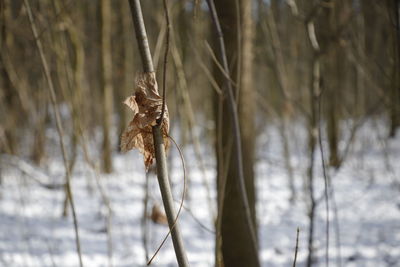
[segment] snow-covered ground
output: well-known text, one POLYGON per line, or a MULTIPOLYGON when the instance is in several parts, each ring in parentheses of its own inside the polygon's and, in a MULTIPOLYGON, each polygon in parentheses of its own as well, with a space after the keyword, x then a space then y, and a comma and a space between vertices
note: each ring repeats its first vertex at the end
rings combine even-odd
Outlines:
MULTIPOLYGON (((339 171, 329 170, 335 196, 338 217, 334 216, 333 207, 330 213, 330 265, 335 267, 340 253, 342 266, 363 266, 367 267, 400 266, 400 163, 400 137, 387 141, 384 123, 372 121, 363 126, 358 133, 345 163, 339 171), (339 233, 340 247, 337 239, 339 233)), ((2 183, 0 187, 0 266, 32 266, 78 266, 73 227, 71 216, 61 218, 64 196, 62 188, 49 189, 39 184, 60 184, 64 179, 64 168, 60 157, 55 155, 49 159, 46 168, 35 167, 26 160, 2 155, 2 183)), ((112 266, 145 266, 145 254, 142 239, 143 230, 142 223, 146 178, 149 182, 150 211, 154 203, 161 204, 159 189, 153 173, 147 179, 143 167, 142 156, 137 152, 131 152, 123 155, 116 153, 114 157, 114 174, 96 176, 95 171, 88 166, 80 155, 74 170, 72 184, 78 219, 84 266, 109 266, 108 238, 106 232, 107 212, 98 189, 97 178, 110 201, 112 211, 111 222, 112 266)), ((305 201, 304 186, 305 173, 308 162, 306 151, 307 144, 304 129, 298 126, 291 130, 290 143, 297 197, 293 205, 289 201, 290 193, 282 152, 282 143, 277 125, 266 128, 258 141, 258 159, 256 167, 257 178, 260 255, 264 266, 291 266, 293 260, 297 226, 300 228, 298 266, 303 266, 307 256, 307 205, 305 201)), ((214 266, 214 241, 212 213, 208 203, 202 175, 195 160, 193 149, 187 146, 184 150, 190 182, 189 198, 185 203, 186 209, 182 211, 180 222, 191 267, 214 266)), ((321 200, 317 210, 315 236, 315 248, 318 259, 316 266, 323 266, 325 254, 325 232, 326 218, 324 204, 321 200)), ((176 199, 180 199, 182 187, 182 170, 176 149, 172 149, 170 156, 171 177, 176 199)), ((148 220, 148 251, 152 255, 167 232, 167 226, 155 224, 148 220)), ((170 239, 153 262, 153 266, 177 266, 170 239)), ((214 180, 215 172, 211 148, 203 147, 207 179, 211 189, 211 195, 215 200, 214 180)), ((316 154, 315 182, 317 198, 323 196, 323 180, 319 148, 316 154)), ((346 144, 348 135, 345 134, 340 146, 342 152, 346 144)))

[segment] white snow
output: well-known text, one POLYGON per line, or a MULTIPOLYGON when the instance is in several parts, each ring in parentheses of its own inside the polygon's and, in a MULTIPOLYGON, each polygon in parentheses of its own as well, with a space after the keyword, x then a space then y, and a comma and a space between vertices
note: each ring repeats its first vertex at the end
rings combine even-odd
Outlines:
MULTIPOLYGON (((386 129, 382 121, 366 123, 358 132, 347 159, 339 171, 329 170, 336 200, 340 233, 340 252, 343 266, 377 267, 382 266, 400 266, 400 163, 400 137, 387 141, 385 137, 386 129)), ((28 160, 0 154, 2 162, 2 183, 0 187, 0 266, 15 267, 78 266, 73 227, 71 216, 61 218, 64 195, 62 188, 51 190, 40 185, 38 181, 45 184, 61 184, 64 180, 64 169, 60 156, 52 154, 45 168, 35 167, 28 160)), ((296 235, 296 227, 300 228, 298 266, 303 266, 307 256, 307 232, 308 222, 303 184, 308 163, 306 134, 303 127, 296 125, 290 128, 290 143, 297 195, 294 205, 289 202, 290 193, 282 153, 282 143, 277 125, 273 124, 264 130, 258 141, 258 161, 256 166, 260 255, 264 266, 291 266, 293 260, 296 235)), ((145 254, 142 241, 142 225, 144 189, 146 176, 144 171, 142 157, 137 151, 124 154, 114 154, 115 173, 108 175, 101 174, 98 178, 110 201, 112 210, 112 266, 145 266, 145 254)), ((96 174, 79 155, 74 171, 72 184, 78 219, 84 266, 109 266, 106 229, 107 212, 96 184, 96 174)), ((195 159, 192 146, 184 149, 190 182, 189 197, 184 204, 190 211, 183 209, 180 222, 190 263, 192 267, 214 266, 214 234, 203 227, 214 230, 212 217, 202 176, 195 159)), ((325 205, 320 201, 315 220, 315 248, 318 261, 315 266, 323 266, 325 254, 325 205)), ((175 199, 180 200, 183 185, 181 162, 175 149, 170 152, 171 177, 175 199)), ((156 225, 149 220, 148 227, 150 257, 168 231, 166 226, 156 225)), ((177 266, 171 241, 168 240, 154 261, 152 266, 177 266)), ((336 224, 331 200, 330 225, 330 266, 336 266, 338 254, 336 224)), ((214 160, 212 147, 203 146, 208 182, 215 202, 214 160)), ((152 173, 149 177, 149 211, 154 203, 162 204, 156 177, 152 173)), ((316 154, 315 184, 317 198, 323 196, 323 182, 320 153, 318 148, 316 154)), ((347 145, 349 133, 344 133, 341 143, 341 152, 347 145)), ((324 141, 325 151, 328 144, 324 141)))

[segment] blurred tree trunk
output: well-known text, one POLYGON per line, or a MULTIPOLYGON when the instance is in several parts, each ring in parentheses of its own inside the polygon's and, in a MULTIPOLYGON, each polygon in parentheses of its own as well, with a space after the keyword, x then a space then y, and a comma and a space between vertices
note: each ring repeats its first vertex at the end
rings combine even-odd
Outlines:
POLYGON ((385 1, 360 1, 361 7, 361 14, 364 24, 363 35, 364 39, 360 41, 360 45, 354 49, 357 55, 356 59, 361 67, 365 70, 364 76, 368 82, 364 83, 367 94, 364 94, 366 110, 363 112, 367 112, 373 102, 375 103, 377 97, 381 98, 385 105, 389 105, 390 98, 387 93, 383 88, 389 88, 390 86, 387 79, 390 74, 386 72, 388 64, 390 60, 386 54, 388 45, 390 46, 387 35, 389 30, 386 14, 388 13, 381 10, 386 8, 381 4, 385 1))
MULTIPOLYGON (((16 154, 18 145, 17 138, 17 125, 18 109, 19 105, 17 93, 11 83, 10 78, 7 72, 4 60, 4 54, 0 58, 0 99, 2 104, 0 119, 0 153, 4 153, 16 154)), ((8 47, 13 44, 13 38, 8 25, 13 18, 12 13, 11 1, 0 1, 0 8, 1 23, 0 34, 0 43, 1 53, 3 54, 6 47, 8 47)))
POLYGON ((396 131, 400 125, 400 27, 399 16, 400 0, 387 0, 387 8, 389 17, 389 21, 391 48, 391 53, 389 51, 389 55, 392 54, 393 59, 391 63, 391 67, 392 69, 391 73, 390 96, 390 129, 389 136, 393 138, 396 134, 396 131))
POLYGON ((246 187, 248 194, 252 218, 255 228, 257 227, 255 206, 256 198, 254 180, 255 145, 256 136, 255 127, 255 96, 253 70, 254 52, 253 54, 254 24, 252 10, 253 4, 252 0, 240 0, 241 31, 242 39, 240 40, 241 44, 240 76, 239 91, 239 116, 241 129, 241 133, 244 163, 244 175, 246 179, 246 187))
POLYGON ((45 145, 46 143, 46 121, 48 116, 47 103, 47 96, 44 90, 38 90, 36 102, 37 102, 37 110, 38 115, 35 122, 34 130, 34 140, 33 147, 31 153, 31 158, 34 163, 41 166, 46 155, 45 145))
MULTIPOLYGON (((215 2, 225 40, 226 51, 231 71, 231 78, 236 77, 235 95, 239 95, 239 115, 242 145, 243 149, 243 165, 245 182, 253 224, 256 230, 254 174, 254 148, 255 140, 254 117, 254 93, 252 72, 253 58, 253 34, 252 1, 248 0, 234 1, 224 0, 215 2), (239 30, 241 38, 238 40, 239 30)), ((217 97, 217 128, 217 134, 218 138, 216 146, 217 152, 218 178, 217 176, 218 199, 223 202, 221 218, 221 229, 216 229, 222 239, 217 237, 217 266, 258 266, 257 252, 252 249, 250 234, 246 230, 245 215, 240 207, 241 205, 236 177, 238 173, 234 158, 237 148, 233 145, 232 128, 228 105, 228 99, 226 95, 217 97), (220 199, 222 194, 221 185, 226 178, 226 185, 224 199, 220 199)), ((216 77, 222 89, 225 83, 225 78, 219 69, 215 68, 216 77)))
POLYGON ((342 89, 344 85, 344 80, 342 68, 344 67, 344 56, 343 49, 338 45, 334 44, 331 46, 339 25, 340 21, 340 13, 343 0, 336 0, 331 2, 330 6, 321 8, 321 13, 317 21, 317 37, 321 46, 321 48, 326 54, 322 55, 321 66, 321 72, 322 85, 326 101, 324 101, 325 107, 326 129, 328 138, 329 150, 329 165, 336 167, 339 165, 338 145, 339 131, 339 117, 340 103, 339 101, 342 89))
MULTIPOLYGON (((338 149, 339 127, 338 123, 339 103, 338 99, 340 99, 341 89, 343 85, 343 79, 341 69, 343 66, 344 56, 340 48, 335 45, 332 49, 328 49, 327 54, 322 58, 324 58, 322 66, 323 68, 322 78, 325 97, 326 115, 326 122, 329 150, 329 164, 332 166, 337 167, 339 163, 338 149)), ((326 39, 321 41, 321 45, 325 45, 327 46, 336 30, 337 26, 337 19, 335 15, 335 8, 325 8, 326 16, 321 16, 322 20, 320 26, 323 26, 325 31, 324 35, 326 39)), ((337 1, 332 4, 336 7, 337 1)))
MULTIPOLYGON (((354 76, 355 81, 354 88, 355 86, 354 95, 354 104, 356 109, 354 113, 356 118, 360 118, 363 114, 366 109, 366 95, 368 91, 368 84, 363 74, 363 69, 361 65, 353 60, 352 59, 352 63, 355 69, 355 78, 354 76)), ((358 16, 356 20, 358 32, 358 34, 354 40, 355 46, 360 47, 365 52, 365 22, 363 16, 358 16)))
POLYGON ((17 154, 17 141, 16 136, 17 123, 16 119, 17 119, 15 107, 19 105, 16 93, 12 87, 6 70, 4 64, 3 59, 0 62, 0 85, 2 89, 0 96, 1 102, 5 104, 1 109, 1 126, 0 130, 1 144, 0 152, 4 153, 17 154))
POLYGON ((111 155, 112 153, 110 137, 110 133, 112 125, 113 105, 112 76, 111 40, 111 23, 112 19, 111 14, 111 0, 102 0, 101 3, 101 73, 103 93, 103 112, 102 116, 103 134, 102 159, 102 170, 106 173, 112 173, 112 160, 111 155))
POLYGON ((13 154, 17 154, 17 149, 18 145, 17 138, 17 118, 18 116, 16 108, 19 104, 16 93, 11 84, 7 73, 4 66, 3 62, 0 62, 0 84, 2 91, 0 97, 1 101, 5 104, 2 108, 0 135, 1 139, 1 145, 0 152, 3 152, 13 154))
POLYGON ((338 168, 340 164, 340 159, 338 147, 340 136, 340 118, 344 105, 345 100, 344 97, 346 92, 348 92, 348 75, 350 66, 346 60, 345 42, 341 36, 348 23, 351 12, 351 0, 336 0, 327 5, 322 7, 317 20, 317 38, 321 47, 321 78, 324 95, 325 116, 326 120, 326 129, 328 138, 329 150, 329 164, 334 167, 338 168))
MULTIPOLYGON (((62 98, 68 106, 69 112, 71 113, 72 131, 69 131, 71 140, 69 146, 70 154, 69 164, 70 172, 72 172, 76 163, 78 140, 78 130, 77 123, 79 118, 77 102, 77 99, 81 99, 80 89, 75 82, 73 70, 73 56, 71 56, 69 48, 70 46, 70 42, 68 38, 68 29, 72 23, 67 14, 60 19, 66 26, 61 30, 57 30, 52 29, 51 33, 52 39, 52 45, 56 55, 56 69, 55 73, 57 73, 58 81, 62 94, 62 98)), ((62 9, 62 1, 48 1, 49 6, 53 8, 53 13, 58 14, 62 9)), ((68 204, 66 201, 64 207, 68 208, 68 204)))
MULTIPOLYGON (((54 49, 57 56, 57 61, 56 68, 58 76, 58 82, 62 92, 64 100, 68 106, 71 113, 71 121, 72 131, 70 131, 70 147, 69 172, 73 172, 78 154, 78 145, 85 143, 84 136, 87 123, 87 106, 84 99, 88 99, 85 70, 84 71, 85 61, 85 55, 84 46, 81 39, 79 30, 82 28, 81 17, 78 15, 81 9, 73 15, 68 13, 60 18, 64 27, 62 30, 54 32, 54 49)), ((59 14, 64 8, 62 0, 56 1, 49 1, 53 6, 55 14, 59 14)), ((68 216, 68 205, 69 199, 68 194, 66 194, 63 207, 63 216, 68 216)))
MULTIPOLYGON (((314 240, 315 220, 317 204, 314 187, 315 177, 314 173, 315 163, 315 153, 318 137, 318 104, 321 88, 321 74, 320 45, 316 37, 314 17, 311 17, 310 20, 305 23, 306 30, 310 46, 309 71, 310 78, 308 88, 309 86, 309 109, 310 115, 308 118, 308 152, 309 163, 307 167, 307 180, 305 181, 306 191, 308 198, 307 200, 309 224, 307 245, 308 253, 305 267, 311 267, 315 259, 314 256, 314 240)), ((314 9, 313 4, 309 1, 305 0, 300 3, 305 5, 309 11, 314 9)))
MULTIPOLYGON (((132 24, 129 6, 127 1, 121 1, 120 6, 121 4, 121 14, 122 40, 123 52, 122 50, 123 57, 122 59, 121 70, 123 78, 122 88, 117 89, 117 93, 119 96, 118 102, 121 102, 127 97, 131 94, 134 89, 134 79, 132 73, 134 73, 133 67, 134 57, 134 52, 133 48, 131 44, 136 43, 133 39, 132 31, 133 31, 131 24, 132 24)), ((120 117, 119 122, 119 135, 121 135, 129 121, 129 109, 124 105, 118 104, 120 117)), ((120 144, 120 142, 117 143, 120 144)))
MULTIPOLYGON (((294 201, 296 193, 294 183, 294 176, 293 169, 290 158, 290 148, 288 132, 291 114, 293 109, 290 89, 291 89, 290 81, 295 77, 288 72, 288 65, 285 60, 286 59, 282 50, 286 49, 282 44, 282 38, 278 28, 279 24, 278 24, 281 12, 280 13, 279 3, 275 0, 271 2, 271 7, 266 19, 271 40, 274 62, 274 71, 277 81, 278 86, 283 94, 282 105, 279 110, 279 129, 282 142, 284 163, 288 178, 288 185, 291 193, 290 197, 290 201, 294 201)), ((294 22, 290 27, 297 27, 296 21, 292 21, 294 22)))

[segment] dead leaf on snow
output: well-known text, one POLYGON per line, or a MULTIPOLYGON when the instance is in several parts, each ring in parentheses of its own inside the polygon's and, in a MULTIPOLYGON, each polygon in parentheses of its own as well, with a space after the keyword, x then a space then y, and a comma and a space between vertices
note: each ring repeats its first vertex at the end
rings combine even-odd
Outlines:
MULTIPOLYGON (((136 80, 136 85, 135 94, 127 98, 124 102, 133 112, 133 118, 121 136, 121 142, 120 146, 122 151, 124 152, 137 148, 144 156, 144 163, 147 171, 153 162, 155 155, 152 131, 152 127, 157 124, 156 120, 160 117, 162 109, 162 98, 158 93, 158 88, 154 72, 149 73, 141 73, 136 80)), ((166 107, 161 126, 165 147, 167 150, 169 146, 168 134, 169 128, 169 120, 168 111, 166 107)))

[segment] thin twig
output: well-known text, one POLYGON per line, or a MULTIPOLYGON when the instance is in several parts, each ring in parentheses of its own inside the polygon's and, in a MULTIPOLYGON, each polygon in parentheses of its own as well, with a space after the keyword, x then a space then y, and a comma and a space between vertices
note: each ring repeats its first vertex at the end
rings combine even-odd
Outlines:
POLYGON ((196 160, 202 174, 202 181, 206 191, 209 208, 213 221, 216 217, 213 207, 211 194, 209 184, 207 180, 206 170, 203 158, 201 152, 201 148, 199 138, 194 132, 195 120, 195 116, 190 99, 189 92, 188 84, 184 70, 182 60, 177 50, 174 33, 172 30, 172 42, 173 46, 171 48, 172 58, 176 68, 179 87, 182 93, 183 103, 185 109, 189 127, 188 128, 193 144, 196 160))
POLYGON ((147 218, 148 214, 149 191, 149 184, 150 174, 148 171, 146 174, 144 186, 144 192, 145 190, 143 201, 143 207, 144 205, 143 212, 143 216, 141 220, 142 234, 142 241, 145 253, 145 259, 147 263, 149 260, 148 239, 148 222, 147 218))
POLYGON ((35 25, 31 8, 28 0, 24 0, 24 2, 30 23, 31 28, 41 60, 43 70, 48 84, 48 88, 50 92, 50 96, 53 107, 55 113, 56 121, 56 125, 59 138, 66 175, 66 193, 69 199, 70 206, 72 213, 74 227, 75 233, 75 239, 77 252, 79 260, 79 265, 83 267, 83 264, 81 251, 79 234, 78 227, 78 223, 75 208, 71 187, 70 180, 70 169, 68 165, 68 159, 67 152, 65 147, 63 133, 63 129, 60 115, 58 107, 53 83, 44 53, 41 41, 38 37, 38 33, 35 25))
POLYGON ((223 94, 222 90, 218 84, 215 79, 212 75, 211 72, 206 65, 202 58, 199 54, 198 50, 194 44, 192 43, 191 42, 191 47, 192 47, 195 54, 196 59, 195 62, 199 64, 200 68, 203 70, 206 77, 212 86, 215 90, 215 91, 218 95, 222 95, 223 94))
POLYGON ((333 208, 333 212, 335 229, 335 233, 336 241, 335 239, 336 245, 336 258, 337 266, 340 267, 342 266, 341 245, 340 230, 339 217, 336 199, 335 197, 333 184, 331 182, 329 185, 331 200, 333 208))
POLYGON ((295 252, 293 264, 293 265, 291 266, 296 267, 297 257, 298 251, 299 235, 299 228, 297 228, 296 241, 295 252))
POLYGON ((224 66, 219 61, 215 53, 207 41, 204 42, 206 48, 210 55, 213 61, 227 80, 228 78, 232 86, 235 87, 237 87, 237 83, 231 79, 229 72, 229 67, 228 70, 225 70, 224 66))
POLYGON ((166 0, 163 0, 163 5, 165 14, 166 24, 166 36, 165 51, 164 58, 163 79, 163 93, 162 98, 163 98, 161 115, 160 116, 157 121, 157 125, 161 125, 164 116, 166 105, 166 81, 167 71, 168 55, 169 51, 170 33, 170 21, 169 17, 168 8, 166 0))
POLYGON ((153 61, 155 66, 158 66, 159 58, 160 60, 160 55, 166 31, 166 26, 165 24, 161 24, 159 32, 157 38, 154 50, 153 57, 153 61))
POLYGON ((173 224, 170 228, 167 234, 164 238, 154 254, 147 263, 147 265, 150 265, 166 241, 169 236, 176 225, 182 209, 185 197, 186 187, 186 167, 184 158, 183 153, 181 149, 176 142, 171 136, 167 136, 174 144, 178 150, 182 162, 183 176, 183 190, 179 208, 177 212, 177 214, 174 220, 173 224))
MULTIPOLYGON (((183 209, 188 212, 188 213, 193 219, 200 227, 201 228, 206 231, 210 233, 211 234, 215 235, 216 233, 216 232, 203 224, 200 219, 198 219, 190 208, 184 205, 183 204, 183 209)), ((180 203, 181 203, 181 200, 174 200, 175 202, 180 203)))
POLYGON ((322 165, 324 182, 325 205, 326 215, 326 247, 325 256, 326 266, 328 267, 329 265, 329 232, 330 225, 329 206, 329 194, 328 190, 329 186, 326 170, 325 160, 323 147, 322 140, 321 119, 322 99, 322 91, 319 92, 318 99, 318 138, 321 156, 322 165))

